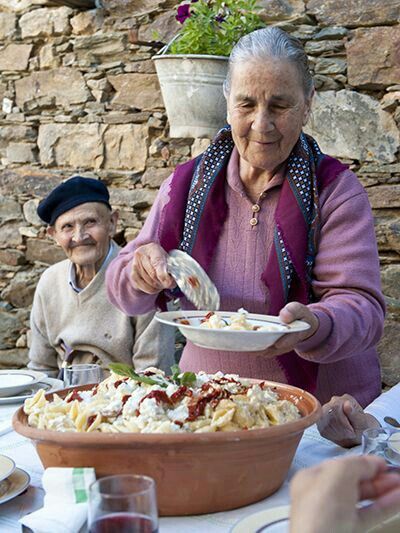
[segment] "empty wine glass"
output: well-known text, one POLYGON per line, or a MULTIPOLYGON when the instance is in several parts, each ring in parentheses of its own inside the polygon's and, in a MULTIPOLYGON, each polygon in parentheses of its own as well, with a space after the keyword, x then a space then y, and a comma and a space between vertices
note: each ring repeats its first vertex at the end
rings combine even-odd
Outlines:
POLYGON ((78 364, 64 369, 64 386, 69 387, 90 384, 95 384, 99 383, 102 379, 103 375, 102 368, 97 364, 78 364))
POLYGON ((89 487, 89 495, 88 520, 89 533, 123 533, 158 533, 158 519, 155 481, 148 476, 126 474, 105 477, 98 480, 89 487))

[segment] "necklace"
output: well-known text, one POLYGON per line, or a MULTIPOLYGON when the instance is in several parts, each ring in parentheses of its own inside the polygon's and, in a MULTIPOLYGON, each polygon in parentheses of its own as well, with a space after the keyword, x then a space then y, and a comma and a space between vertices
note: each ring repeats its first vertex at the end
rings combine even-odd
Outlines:
POLYGON ((258 215, 261 209, 261 207, 260 202, 265 198, 266 194, 265 192, 262 192, 259 196, 257 200, 252 206, 252 217, 249 222, 252 227, 255 227, 258 223, 258 215))

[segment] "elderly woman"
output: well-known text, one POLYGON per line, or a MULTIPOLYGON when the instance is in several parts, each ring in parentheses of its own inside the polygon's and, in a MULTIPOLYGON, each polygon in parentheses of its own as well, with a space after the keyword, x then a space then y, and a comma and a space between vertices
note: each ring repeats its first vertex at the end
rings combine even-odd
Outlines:
MULTIPOLYGON (((150 214, 138 238, 126 246, 112 263, 107 273, 108 296, 116 306, 130 314, 148 311, 161 303, 175 283, 166 271, 166 254, 173 248, 181 248, 199 261, 216 285, 221 297, 221 309, 233 311, 242 307, 251 312, 278 315, 286 324, 298 318, 311 325, 306 332, 284 336, 271 348, 261 353, 238 353, 204 349, 187 342, 181 361, 182 369, 232 372, 249 377, 287 382, 315 392, 323 402, 335 394, 352 393, 363 406, 380 393, 380 369, 375 346, 381 335, 384 316, 384 303, 380 288, 379 264, 372 217, 367 195, 354 174, 338 161, 322 154, 316 142, 301 131, 308 119, 314 90, 306 56, 299 42, 280 29, 269 28, 256 31, 242 38, 232 50, 225 88, 229 126, 221 130, 209 147, 201 156, 178 167, 172 176, 164 182, 150 214)), ((189 303, 182 298, 182 307, 189 308, 189 303)))
POLYGON ((119 248, 113 239, 119 214, 112 211, 106 186, 98 180, 76 176, 56 187, 38 206, 38 213, 42 220, 49 224, 48 233, 64 251, 67 259, 51 266, 43 273, 37 287, 31 313, 31 341, 28 367, 54 374, 66 359, 72 363, 99 361, 103 365, 113 362, 123 362, 141 369, 159 364, 166 371, 174 361, 174 328, 160 328, 160 324, 153 319, 154 312, 131 318, 109 304, 105 287, 105 272, 111 260, 118 254, 119 248))

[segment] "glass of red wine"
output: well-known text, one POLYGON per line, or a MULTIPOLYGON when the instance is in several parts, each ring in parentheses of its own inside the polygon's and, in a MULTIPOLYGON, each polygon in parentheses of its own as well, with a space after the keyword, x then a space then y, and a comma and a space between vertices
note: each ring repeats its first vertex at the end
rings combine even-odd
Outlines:
POLYGON ((88 519, 89 533, 158 533, 158 516, 155 481, 148 476, 126 474, 110 476, 99 479, 90 486, 89 493, 89 508, 88 519))

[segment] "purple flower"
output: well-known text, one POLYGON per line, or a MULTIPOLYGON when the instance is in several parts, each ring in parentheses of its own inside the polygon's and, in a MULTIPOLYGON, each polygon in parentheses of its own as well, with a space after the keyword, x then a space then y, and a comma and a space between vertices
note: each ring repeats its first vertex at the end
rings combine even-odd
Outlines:
POLYGON ((180 6, 179 6, 177 10, 177 14, 175 17, 178 22, 182 24, 183 24, 186 19, 191 17, 190 16, 190 8, 189 4, 184 4, 180 6))
POLYGON ((222 14, 218 14, 215 18, 216 22, 221 23, 225 20, 225 18, 222 14))

